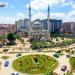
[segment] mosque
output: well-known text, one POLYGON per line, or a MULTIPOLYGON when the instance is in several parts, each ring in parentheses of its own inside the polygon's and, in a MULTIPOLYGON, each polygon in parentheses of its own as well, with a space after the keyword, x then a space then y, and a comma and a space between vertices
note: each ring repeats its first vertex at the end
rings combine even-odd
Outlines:
POLYGON ((50 14, 49 7, 48 5, 48 13, 47 18, 48 18, 47 22, 48 26, 47 30, 45 30, 40 20, 38 19, 32 22, 31 21, 31 6, 29 4, 29 20, 30 28, 28 32, 28 37, 29 41, 33 40, 42 41, 48 41, 50 39, 50 35, 49 31, 48 31, 50 27, 49 28, 50 24, 50 20, 49 22, 50 15, 48 14, 50 14))

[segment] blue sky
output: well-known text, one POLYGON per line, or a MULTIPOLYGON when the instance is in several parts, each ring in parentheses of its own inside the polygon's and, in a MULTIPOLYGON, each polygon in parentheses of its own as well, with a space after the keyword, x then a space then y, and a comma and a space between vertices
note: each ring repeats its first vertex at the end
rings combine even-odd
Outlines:
POLYGON ((28 18, 28 9, 29 3, 31 5, 32 9, 32 20, 37 19, 43 19, 47 17, 47 8, 49 3, 50 9, 50 18, 57 19, 61 19, 65 22, 66 21, 75 21, 75 0, 0 0, 0 3, 5 3, 6 5, 6 7, 2 8, 0 8, 0 23, 15 23, 15 21, 21 19, 28 18))

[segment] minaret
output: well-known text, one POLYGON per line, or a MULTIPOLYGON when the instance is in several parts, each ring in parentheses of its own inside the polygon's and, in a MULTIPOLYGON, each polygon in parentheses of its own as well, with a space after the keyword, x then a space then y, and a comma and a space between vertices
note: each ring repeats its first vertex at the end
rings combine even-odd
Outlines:
POLYGON ((48 27, 47 25, 48 29, 48 32, 50 32, 50 13, 49 4, 48 6, 48 10, 47 21, 48 27))
POLYGON ((31 6, 29 4, 29 20, 30 30, 31 28, 31 6))

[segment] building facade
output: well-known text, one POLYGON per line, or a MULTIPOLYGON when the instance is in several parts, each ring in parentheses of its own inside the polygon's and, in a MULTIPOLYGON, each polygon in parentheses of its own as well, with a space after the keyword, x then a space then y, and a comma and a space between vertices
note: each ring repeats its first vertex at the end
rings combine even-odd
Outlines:
POLYGON ((48 26, 47 21, 47 19, 45 19, 41 21, 43 25, 44 29, 48 30, 49 28, 49 32, 59 33, 62 26, 62 20, 50 19, 49 20, 50 26, 48 26))
POLYGON ((15 24, 0 24, 0 34, 5 34, 12 33, 16 32, 16 28, 15 24))
POLYGON ((32 27, 31 31, 30 29, 28 34, 30 34, 28 36, 30 42, 30 40, 43 41, 48 41, 50 39, 50 35, 48 31, 43 28, 43 26, 40 21, 34 21, 31 26, 32 27))
MULTIPOLYGON (((48 30, 45 30, 43 26, 42 21, 38 19, 34 21, 31 23, 31 6, 29 4, 29 18, 30 22, 29 20, 30 26, 30 30, 28 32, 28 36, 29 42, 31 40, 44 41, 48 41, 50 38, 50 34, 48 30)), ((49 11, 49 5, 48 7, 48 16, 46 17, 48 17, 47 21, 48 27, 50 25, 49 20, 50 16, 49 15, 50 14, 49 11)), ((48 29, 48 28, 47 27, 47 29, 48 29)))
POLYGON ((64 33, 75 34, 75 22, 66 22, 64 23, 63 24, 62 28, 64 32, 64 33))
POLYGON ((30 27, 29 20, 30 19, 23 19, 25 20, 20 20, 15 22, 16 26, 16 32, 23 32, 28 31, 30 27))

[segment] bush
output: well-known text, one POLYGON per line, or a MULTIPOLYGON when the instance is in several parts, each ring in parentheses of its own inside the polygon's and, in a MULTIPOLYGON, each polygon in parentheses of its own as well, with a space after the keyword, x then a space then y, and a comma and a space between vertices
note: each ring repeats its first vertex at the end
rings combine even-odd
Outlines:
POLYGON ((75 57, 71 57, 69 60, 71 67, 72 71, 75 72, 75 57))

